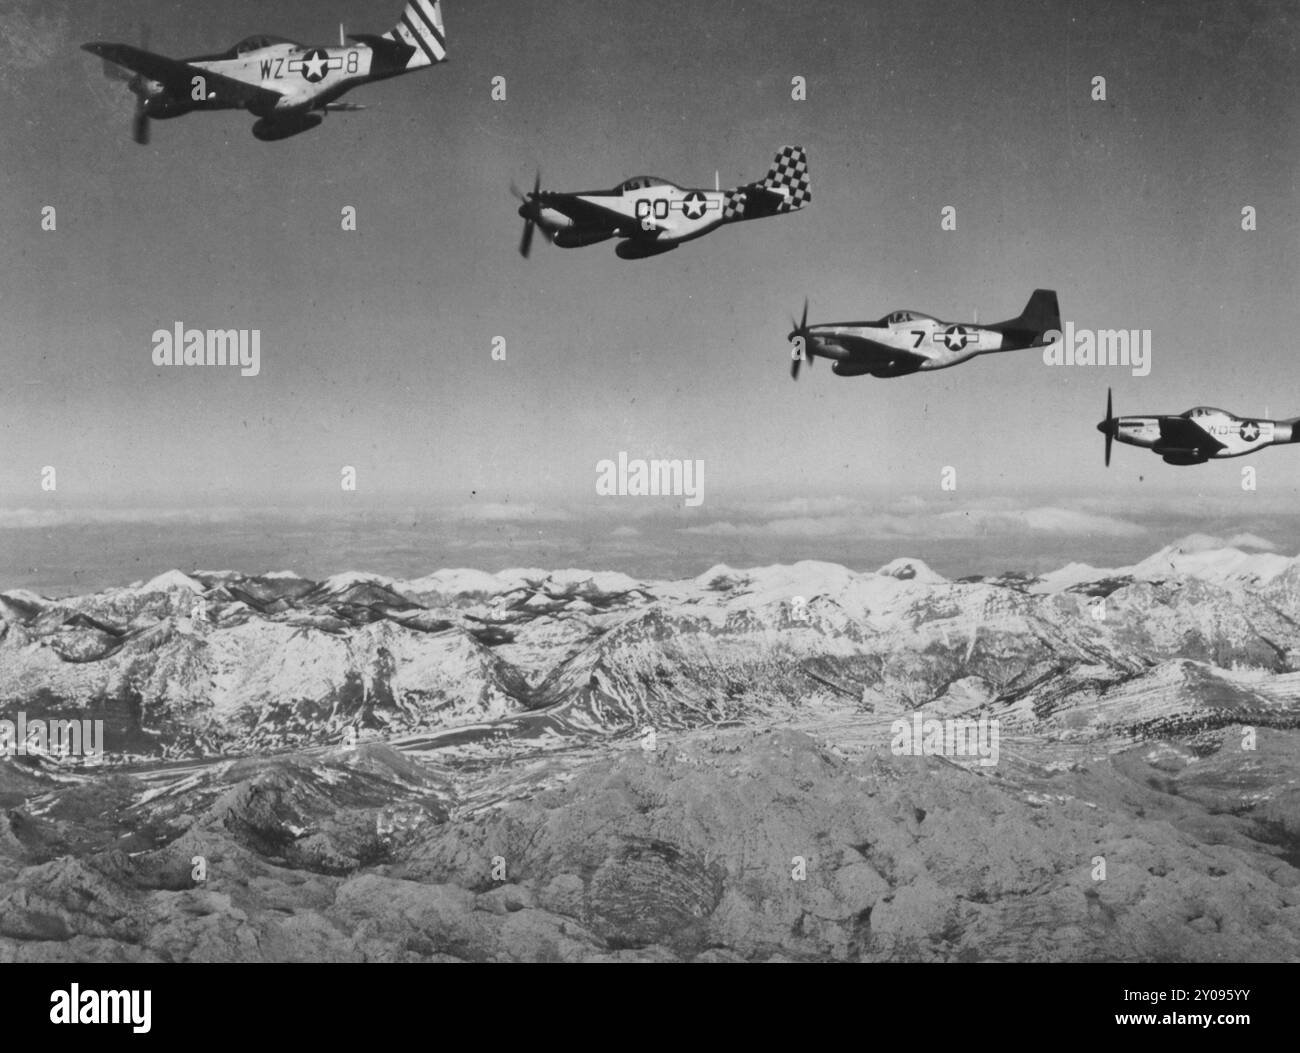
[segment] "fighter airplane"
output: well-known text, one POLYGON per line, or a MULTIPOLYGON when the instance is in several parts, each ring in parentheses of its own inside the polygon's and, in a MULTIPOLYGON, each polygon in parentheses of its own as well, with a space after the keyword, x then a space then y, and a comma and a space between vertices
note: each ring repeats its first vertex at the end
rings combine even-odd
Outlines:
POLYGON ((801 209, 812 201, 806 151, 798 146, 783 146, 764 179, 727 190, 683 188, 656 176, 641 176, 628 179, 611 190, 570 193, 541 191, 539 175, 530 194, 511 189, 522 202, 517 213, 525 220, 520 246, 520 254, 528 258, 536 228, 540 228, 547 239, 561 248, 572 248, 620 238, 615 254, 624 259, 640 259, 671 251, 684 242, 699 238, 726 224, 788 213, 801 209))
POLYGON ((1209 407, 1197 407, 1178 415, 1134 416, 1114 417, 1111 393, 1108 389, 1106 417, 1096 428, 1105 435, 1105 463, 1109 467, 1113 441, 1150 449, 1167 463, 1181 466, 1205 463, 1208 459, 1224 459, 1246 455, 1268 446, 1300 442, 1300 418, 1277 421, 1258 418, 1240 418, 1226 411, 1209 407))
POLYGON ((1048 334, 1060 331, 1060 313, 1055 291, 1035 289, 1020 317, 982 327, 976 324, 948 323, 914 310, 897 310, 878 320, 809 325, 806 299, 802 319, 788 335, 792 355, 791 374, 797 381, 801 363, 807 358, 810 368, 815 357, 831 359, 833 372, 840 376, 868 375, 887 378, 948 368, 982 354, 1044 346, 1050 342, 1048 334))
POLYGON ((143 47, 114 43, 86 43, 83 48, 105 60, 105 70, 112 78, 126 81, 137 101, 132 134, 137 143, 149 143, 151 118, 169 119, 198 110, 246 109, 258 118, 251 131, 262 141, 283 139, 317 127, 326 113, 365 108, 336 100, 360 84, 386 79, 440 63, 448 56, 439 0, 409 0, 397 26, 382 35, 340 34, 340 46, 305 46, 272 35, 250 36, 223 53, 178 60, 151 53, 143 47))

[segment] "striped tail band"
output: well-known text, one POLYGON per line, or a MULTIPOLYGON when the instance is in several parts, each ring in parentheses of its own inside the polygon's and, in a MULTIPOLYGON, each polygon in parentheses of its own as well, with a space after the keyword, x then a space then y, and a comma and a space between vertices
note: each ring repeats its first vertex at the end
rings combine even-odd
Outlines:
POLYGON ((439 0, 409 0, 398 25, 382 36, 401 43, 415 50, 407 64, 408 69, 437 63, 445 60, 447 55, 446 36, 443 24, 439 0))

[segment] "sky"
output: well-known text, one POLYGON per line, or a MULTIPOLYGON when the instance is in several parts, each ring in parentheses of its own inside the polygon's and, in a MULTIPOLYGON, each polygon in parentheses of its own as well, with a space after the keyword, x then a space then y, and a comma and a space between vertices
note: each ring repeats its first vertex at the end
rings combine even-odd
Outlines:
POLYGON ((1192 530, 1249 531, 1295 553, 1300 449, 1184 469, 1122 446, 1107 471, 1095 426, 1113 387, 1117 413, 1176 413, 1201 403, 1274 418, 1299 415, 1300 247, 1300 12, 1287 2, 718 2, 443 3, 450 62, 351 93, 367 112, 330 115, 318 130, 278 143, 255 141, 247 113, 198 114, 155 124, 149 147, 130 141, 131 96, 78 47, 87 40, 136 40, 147 22, 152 49, 176 57, 213 52, 255 32, 330 44, 339 28, 382 33, 402 5, 336 0, 183 4, 151 0, 0 0, 0 191, 5 227, 0 249, 0 587, 128 580, 180 565, 426 573, 438 566, 582 565, 666 576, 727 564, 823 558, 862 566, 912 554, 951 574, 1139 557, 1192 530), (1045 366, 1037 350, 982 358, 949 371, 892 380, 834 377, 822 362, 792 383, 785 335, 807 296, 811 323, 877 317, 904 306, 955 321, 1013 318, 1036 286, 1054 288, 1075 327, 1150 329, 1153 369, 1045 366), (619 261, 610 244, 565 251, 541 244, 523 261, 510 183, 576 191, 648 172, 700 187, 759 179, 785 143, 808 149, 814 203, 795 215, 735 225, 649 261, 619 261), (261 330, 261 374, 153 366, 151 334, 176 324, 261 330), (597 496, 597 462, 619 455, 704 461, 704 500, 597 496), (357 469, 357 492, 340 492, 341 466, 357 469), (1258 469, 1258 491, 1241 490, 1244 464, 1258 469), (339 229, 344 206, 357 209, 358 231, 339 229), (57 208, 57 231, 39 227, 45 205, 57 208), (40 489, 45 465, 57 468, 57 491, 40 489), (956 208, 957 230, 940 230, 941 209, 956 208), (791 99, 793 76, 807 78, 807 100, 791 99), (1256 209, 1257 230, 1241 230, 1243 206, 1256 209), (492 78, 506 78, 506 101, 492 100, 492 78))

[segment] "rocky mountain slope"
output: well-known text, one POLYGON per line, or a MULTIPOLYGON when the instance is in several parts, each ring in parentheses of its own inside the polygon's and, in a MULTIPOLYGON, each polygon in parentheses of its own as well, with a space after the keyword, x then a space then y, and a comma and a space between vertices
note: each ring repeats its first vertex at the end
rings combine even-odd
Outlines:
POLYGON ((0 758, 0 959, 746 959, 1291 959, 1300 949, 1300 560, 1196 536, 1125 569, 1065 568, 1048 576, 947 581, 917 560, 899 559, 870 574, 818 562, 744 570, 720 566, 685 582, 637 581, 616 573, 448 570, 407 582, 351 572, 317 583, 287 573, 173 572, 124 588, 58 601, 20 590, 0 593, 0 717, 78 716, 105 720, 107 754, 97 762, 47 757, 0 758), (919 709, 926 716, 996 719, 1002 739, 996 766, 941 756, 894 756, 892 722, 919 709))

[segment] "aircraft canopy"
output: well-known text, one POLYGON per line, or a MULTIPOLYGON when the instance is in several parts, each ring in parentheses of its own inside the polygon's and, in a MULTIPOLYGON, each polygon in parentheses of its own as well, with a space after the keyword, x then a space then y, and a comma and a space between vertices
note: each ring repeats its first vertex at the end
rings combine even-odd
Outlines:
POLYGON ((263 34, 248 37, 241 41, 232 49, 234 54, 238 56, 249 52, 259 50, 280 44, 286 44, 297 47, 296 42, 281 37, 263 34))
POLYGON ((675 188, 675 184, 663 178, 654 176, 636 176, 626 180, 617 188, 619 192, 623 192, 661 186, 675 188))
POLYGON ((933 316, 928 315, 920 312, 908 310, 899 310, 891 313, 883 320, 885 324, 889 325, 902 324, 919 320, 933 320, 933 316))

